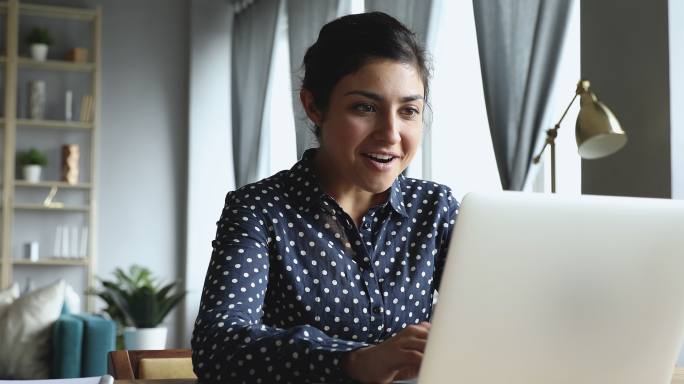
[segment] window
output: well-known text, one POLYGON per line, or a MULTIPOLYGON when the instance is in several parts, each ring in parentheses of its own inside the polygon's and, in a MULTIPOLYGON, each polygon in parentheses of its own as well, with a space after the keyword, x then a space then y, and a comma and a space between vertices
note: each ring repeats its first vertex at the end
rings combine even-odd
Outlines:
POLYGON ((259 179, 272 175, 282 170, 290 168, 297 161, 296 144, 296 136, 292 100, 293 95, 290 75, 289 46, 287 24, 287 16, 285 12, 280 12, 274 45, 274 51, 272 61, 268 94, 266 102, 261 148, 267 149, 261 152, 262 158, 259 179))
MULTIPOLYGON (((466 193, 472 191, 493 191, 502 190, 490 135, 483 90, 472 2, 438 1, 438 33, 433 51, 434 71, 431 95, 434 116, 431 131, 431 171, 433 180, 450 186, 459 200, 466 193)), ((564 44, 539 141, 538 150, 545 139, 545 130, 553 126, 571 99, 580 76, 580 46, 579 1, 574 1, 564 44)), ((577 101, 563 123, 557 139, 557 192, 579 194, 581 189, 581 163, 574 140, 574 119, 577 115, 578 105, 577 101)), ((550 160, 545 159, 539 166, 532 166, 525 191, 550 191, 550 169, 542 165, 550 160)))
MULTIPOLYGON (((545 131, 555 125, 572 98, 581 75, 580 24, 580 1, 575 0, 571 7, 571 11, 555 79, 553 84, 545 117, 543 131, 536 150, 540 149, 546 136, 545 131)), ((581 159, 578 154, 575 138, 575 123, 579 110, 579 100, 575 100, 562 123, 556 141, 556 191, 560 194, 581 194, 581 159)), ((532 166, 525 190, 551 192, 550 152, 547 150, 538 166, 532 166)))
POLYGON ((431 170, 433 180, 450 186, 459 200, 468 192, 475 191, 500 190, 501 188, 491 140, 483 92, 472 2, 468 1, 441 1, 441 11, 436 13, 439 17, 435 22, 439 23, 433 54, 434 76, 432 83, 431 96, 433 111, 433 122, 430 128, 432 137, 431 170))

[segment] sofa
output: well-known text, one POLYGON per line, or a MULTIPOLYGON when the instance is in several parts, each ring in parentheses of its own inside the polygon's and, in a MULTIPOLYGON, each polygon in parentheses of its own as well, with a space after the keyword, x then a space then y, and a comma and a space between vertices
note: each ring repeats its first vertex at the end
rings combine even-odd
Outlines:
POLYGON ((60 316, 54 324, 52 330, 52 347, 51 378, 69 378, 105 375, 107 371, 107 354, 115 349, 116 327, 114 322, 97 315, 69 313, 68 307, 65 305, 60 316))

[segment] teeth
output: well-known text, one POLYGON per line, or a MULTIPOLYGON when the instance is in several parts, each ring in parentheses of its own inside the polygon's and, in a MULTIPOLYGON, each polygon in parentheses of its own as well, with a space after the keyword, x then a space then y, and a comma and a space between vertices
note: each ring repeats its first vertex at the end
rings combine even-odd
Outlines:
POLYGON ((394 156, 389 155, 373 154, 368 154, 369 157, 382 161, 388 161, 394 158, 392 157, 394 156))

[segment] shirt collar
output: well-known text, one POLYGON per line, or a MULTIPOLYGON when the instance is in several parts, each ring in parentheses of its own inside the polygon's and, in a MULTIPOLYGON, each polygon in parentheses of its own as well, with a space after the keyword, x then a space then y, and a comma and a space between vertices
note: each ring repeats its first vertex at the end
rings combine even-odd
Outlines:
MULTIPOLYGON (((323 192, 320 182, 314 170, 313 160, 318 148, 306 149, 301 158, 290 170, 288 176, 288 182, 291 186, 288 189, 289 196, 300 205, 306 207, 314 205, 321 205, 332 209, 330 202, 335 200, 323 192)), ((392 184, 389 190, 389 204, 396 212, 405 217, 408 216, 405 207, 404 199, 402 194, 404 175, 399 175, 392 184)))

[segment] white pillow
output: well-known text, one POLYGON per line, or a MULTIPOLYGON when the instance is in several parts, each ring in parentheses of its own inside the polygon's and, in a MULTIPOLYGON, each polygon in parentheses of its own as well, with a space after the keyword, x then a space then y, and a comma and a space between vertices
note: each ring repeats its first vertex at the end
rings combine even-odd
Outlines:
POLYGON ((64 302, 65 282, 61 280, 48 286, 35 290, 20 297, 10 304, 0 318, 0 378, 19 379, 39 379, 48 378, 50 367, 51 333, 52 325, 60 315, 64 302))
POLYGON ((14 282, 12 286, 5 290, 0 290, 0 305, 10 304, 19 297, 20 293, 18 282, 14 282))
POLYGON ((66 307, 68 308, 69 313, 78 314, 82 312, 81 304, 81 300, 79 296, 70 284, 66 283, 65 286, 64 298, 66 307))
POLYGON ((4 312, 8 309, 10 304, 18 298, 20 294, 20 291, 18 283, 14 282, 12 286, 5 290, 0 291, 0 319, 4 314, 4 312))

